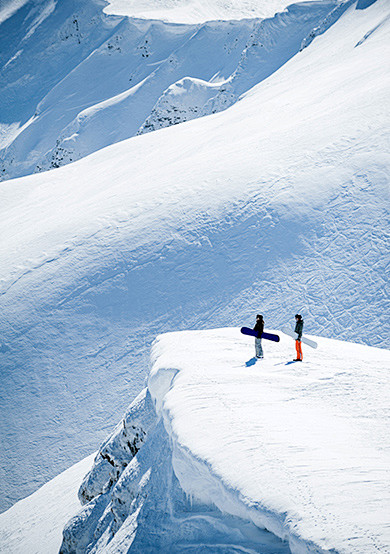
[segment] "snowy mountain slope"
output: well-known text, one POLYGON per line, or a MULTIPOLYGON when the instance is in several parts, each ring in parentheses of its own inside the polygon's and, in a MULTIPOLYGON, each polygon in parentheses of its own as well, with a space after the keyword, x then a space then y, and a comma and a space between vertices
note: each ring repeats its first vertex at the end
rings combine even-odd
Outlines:
POLYGON ((304 349, 304 362, 297 364, 287 361, 293 357, 294 341, 282 332, 280 344, 264 341, 265 359, 255 362, 253 339, 241 335, 237 328, 175 333, 160 336, 153 348, 154 365, 149 380, 147 393, 143 392, 126 415, 125 422, 101 448, 79 492, 86 506, 65 528, 61 553, 112 552, 251 552, 278 553, 331 552, 356 554, 388 551, 390 544, 387 516, 390 506, 388 436, 386 425, 389 402, 389 351, 317 337, 318 350, 304 349), (136 427, 146 430, 137 452, 129 453, 122 435, 133 419, 136 427), (278 543, 273 535, 260 532, 264 527, 285 541, 278 543), (112 469, 109 475, 101 471, 102 463, 112 469), (162 420, 156 418, 151 397, 162 420), (155 422, 151 431, 150 422, 154 416, 155 422))
MULTIPOLYGON (((49 1, 38 3, 32 0, 2 25, 4 31, 1 46, 4 54, 1 61, 3 85, 0 90, 5 109, 0 119, 2 132, 1 173, 3 179, 61 166, 111 144, 135 135, 145 122, 148 130, 161 126, 156 111, 167 98, 167 92, 184 78, 205 80, 206 99, 191 88, 185 89, 185 103, 191 106, 177 121, 164 117, 164 126, 223 109, 236 101, 241 94, 272 73, 298 51, 302 42, 338 2, 327 0, 308 5, 301 4, 268 20, 217 21, 200 24, 180 25, 107 16, 102 13, 103 2, 99 0, 88 1, 82 8, 73 2, 59 4, 49 1), (40 15, 38 24, 34 23, 37 11, 40 15), (215 99, 210 103, 210 92, 214 92, 215 99), (198 104, 200 100, 209 101, 208 105, 198 104), (11 36, 13 47, 7 46, 11 36), (152 124, 148 118, 158 119, 152 124)), ((176 111, 175 100, 168 110, 176 111)))
POLYGON ((90 455, 47 483, 32 495, 20 501, 4 513, 0 514, 0 551, 9 554, 52 554, 58 552, 61 544, 63 527, 68 520, 80 510, 80 504, 77 493, 84 476, 90 469, 95 455, 90 455))
POLYGON ((121 19, 117 17, 107 18, 101 12, 106 2, 99 0, 91 0, 81 4, 72 0, 65 2, 54 2, 46 0, 29 0, 9 18, 1 23, 0 46, 0 60, 2 71, 1 98, 2 98, 1 122, 8 124, 15 122, 26 123, 34 114, 40 101, 65 77, 75 69, 99 45, 111 36, 121 19))
POLYGON ((1 381, 3 456, 1 471, 2 496, 9 504, 94 449, 142 385, 150 344, 159 331, 249 323, 258 310, 275 326, 285 324, 297 310, 303 313, 310 331, 382 346, 388 345, 387 293, 386 288, 388 193, 388 74, 382 58, 388 54, 388 5, 379 0, 367 9, 356 10, 353 4, 332 27, 227 111, 125 141, 58 170, 2 183, 0 195, 1 272, 1 381))
POLYGON ((337 12, 338 16, 347 8, 348 3, 337 5, 333 2, 321 2, 314 5, 297 4, 290 6, 282 13, 278 13, 272 18, 260 21, 255 24, 237 65, 232 74, 218 86, 214 83, 188 78, 179 81, 168 87, 156 103, 151 113, 139 130, 138 134, 157 129, 221 111, 238 101, 241 96, 251 88, 268 77, 296 54, 319 23, 323 24, 326 19, 326 14, 337 12))
POLYGON ((151 57, 145 49, 146 33, 153 24, 146 22, 137 24, 114 16, 108 17, 102 12, 105 2, 92 0, 82 4, 73 1, 56 4, 55 9, 33 34, 29 35, 30 12, 36 12, 42 3, 30 2, 2 25, 3 79, 1 94, 6 108, 2 114, 1 122, 11 125, 16 123, 27 124, 12 141, 2 156, 4 163, 3 173, 10 176, 31 173, 48 150, 53 150, 62 130, 87 108, 125 92, 133 80, 135 86, 151 73, 150 64, 168 56, 171 51, 176 49, 185 35, 190 36, 194 28, 166 32, 165 41, 161 43, 161 25, 156 23, 155 39, 160 46, 157 58, 151 57), (15 53, 3 43, 11 39, 15 53), (26 68, 34 67, 33 76, 26 74, 26 68), (122 54, 123 42, 127 46, 122 54))
MULTIPOLYGON (((112 55, 120 58, 117 63, 122 69, 126 76, 125 90, 113 98, 109 92, 105 90, 105 100, 82 111, 60 132, 55 148, 51 147, 44 159, 40 161, 40 168, 53 167, 81 157, 108 145, 133 136, 151 112, 155 103, 168 86, 188 75, 204 79, 222 79, 234 70, 253 26, 253 22, 244 22, 224 24, 213 23, 205 24, 199 29, 190 26, 178 31, 176 26, 166 26, 158 22, 151 24, 149 30, 142 29, 142 40, 138 39, 137 49, 134 49, 131 39, 134 35, 132 29, 120 35, 124 43, 119 52, 112 55), (213 56, 204 56, 204 50, 213 48, 213 56), (128 50, 129 62, 123 59, 123 50, 128 50), (146 67, 143 73, 139 70, 139 65, 146 67), (130 67, 134 67, 133 72, 129 74, 130 67)), ((100 69, 100 57, 105 56, 107 50, 103 49, 96 54, 92 72, 96 71, 96 63, 100 69)), ((78 82, 89 69, 80 66, 78 74, 72 77, 78 82)), ((110 74, 118 72, 111 59, 106 73, 109 81, 110 74)), ((84 65, 91 65, 93 58, 84 65)), ((58 94, 63 97, 63 91, 59 90, 58 94)))

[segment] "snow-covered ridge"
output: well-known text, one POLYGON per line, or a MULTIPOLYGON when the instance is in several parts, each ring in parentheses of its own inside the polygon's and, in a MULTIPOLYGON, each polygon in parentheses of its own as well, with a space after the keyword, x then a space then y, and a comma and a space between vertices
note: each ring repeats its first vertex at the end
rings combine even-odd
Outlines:
POLYGON ((386 516, 390 507, 387 485, 389 463, 387 421, 390 351, 316 337, 320 347, 315 351, 306 346, 303 364, 291 364, 294 348, 292 339, 281 333, 281 343, 264 343, 265 359, 255 363, 253 339, 240 335, 238 329, 217 329, 212 331, 172 333, 159 337, 153 348, 153 364, 148 386, 129 409, 124 421, 103 445, 80 490, 81 500, 91 499, 65 528, 61 553, 170 552, 215 550, 225 553, 247 548, 251 551, 269 553, 357 553, 386 552, 390 545, 386 516), (132 425, 143 430, 143 439, 134 450, 127 447, 123 429, 132 425), (264 527, 273 534, 262 533, 264 527))
POLYGON ((286 7, 286 0, 215 0, 211 1, 205 0, 108 0, 108 6, 104 9, 105 13, 150 19, 155 19, 177 23, 189 24, 202 23, 212 20, 238 20, 243 19, 272 17, 276 12, 281 11, 286 7))
MULTIPOLYGON (((314 5, 297 4, 289 6, 285 11, 276 15, 272 18, 256 22, 242 52, 237 66, 231 74, 221 82, 206 81, 187 77, 176 82, 165 90, 156 103, 137 134, 143 133, 222 111, 237 102, 243 94, 275 72, 318 34, 330 27, 348 7, 351 1, 339 5, 335 2, 321 2, 314 5), (321 23, 317 29, 316 21, 321 23)), ((238 47, 237 38, 234 47, 238 47)), ((231 55, 230 49, 226 52, 231 55)))
POLYGON ((255 18, 237 21, 216 21, 182 25, 105 15, 102 10, 104 1, 91 0, 81 5, 73 0, 62 4, 47 0, 37 5, 30 0, 3 23, 0 62, 3 83, 0 89, 4 109, 0 115, 0 128, 3 146, 0 152, 0 178, 5 179, 60 167, 109 145, 140 133, 179 123, 225 109, 237 101, 242 94, 269 76, 299 51, 301 44, 338 4, 338 0, 325 0, 294 5, 280 13, 262 21, 255 18))

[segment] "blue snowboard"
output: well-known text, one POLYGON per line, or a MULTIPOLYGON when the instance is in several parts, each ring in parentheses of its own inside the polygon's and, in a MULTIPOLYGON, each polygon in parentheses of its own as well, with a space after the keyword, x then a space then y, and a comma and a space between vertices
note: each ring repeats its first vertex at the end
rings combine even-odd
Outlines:
MULTIPOLYGON (((270 340, 275 342, 279 342, 281 338, 277 335, 265 332, 263 332, 261 336, 262 339, 265 339, 270 340)), ((241 333, 245 335, 247 335, 257 337, 257 332, 250 328, 244 327, 241 328, 241 333)))

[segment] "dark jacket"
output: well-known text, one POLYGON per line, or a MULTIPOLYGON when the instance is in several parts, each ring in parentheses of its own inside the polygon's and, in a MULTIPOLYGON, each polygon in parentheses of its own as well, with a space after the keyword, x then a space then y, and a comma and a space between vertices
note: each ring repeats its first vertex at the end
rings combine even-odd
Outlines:
POLYGON ((253 330, 257 332, 257 338, 260 338, 263 332, 264 328, 264 321, 257 321, 253 329, 253 330))
POLYGON ((299 320, 301 321, 297 321, 295 327, 295 332, 298 334, 297 339, 297 340, 301 340, 303 331, 303 320, 299 320))

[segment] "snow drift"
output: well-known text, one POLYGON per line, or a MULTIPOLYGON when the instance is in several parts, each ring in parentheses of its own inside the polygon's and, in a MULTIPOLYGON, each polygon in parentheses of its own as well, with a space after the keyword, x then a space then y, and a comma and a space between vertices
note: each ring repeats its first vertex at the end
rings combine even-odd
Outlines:
POLYGON ((167 334, 159 337, 153 349, 154 362, 147 388, 131 406, 122 423, 102 446, 79 492, 84 508, 65 528, 61 553, 161 552, 206 551, 229 553, 243 551, 268 553, 307 552, 370 553, 375 551, 384 552, 390 547, 390 536, 386 520, 390 499, 387 480, 389 468, 387 419, 390 352, 365 346, 318 338, 319 348, 315 351, 306 347, 304 364, 294 364, 288 361, 294 350, 293 340, 282 333, 280 344, 264 341, 265 359, 255 363, 253 339, 241 336, 237 328, 167 334), (136 448, 128 442, 128 429, 137 429, 139 440, 136 448))

